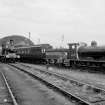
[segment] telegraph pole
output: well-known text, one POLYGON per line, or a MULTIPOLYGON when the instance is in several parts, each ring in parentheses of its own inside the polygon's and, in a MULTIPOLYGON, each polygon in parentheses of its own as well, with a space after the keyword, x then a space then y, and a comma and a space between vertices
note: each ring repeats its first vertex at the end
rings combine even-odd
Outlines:
POLYGON ((30 44, 31 33, 29 31, 29 46, 30 44))
POLYGON ((29 39, 30 41, 31 34, 29 31, 29 39))
POLYGON ((38 38, 38 44, 40 44, 40 38, 38 38))
POLYGON ((63 46, 64 38, 64 33, 61 37, 61 47, 63 47, 62 44, 63 46))
POLYGON ((64 35, 62 35, 62 40, 61 38, 62 45, 64 40, 64 35))

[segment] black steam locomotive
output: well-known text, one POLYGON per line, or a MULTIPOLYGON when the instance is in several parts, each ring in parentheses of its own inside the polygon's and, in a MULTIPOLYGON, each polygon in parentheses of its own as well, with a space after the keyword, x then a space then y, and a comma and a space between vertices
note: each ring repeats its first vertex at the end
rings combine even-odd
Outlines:
POLYGON ((1 63, 2 62, 15 62, 17 58, 18 59, 21 58, 19 57, 21 56, 17 55, 15 50, 14 49, 14 44, 13 40, 10 40, 10 41, 3 43, 2 46, 0 58, 1 63))
POLYGON ((68 61, 68 65, 72 67, 72 66, 91 67, 99 67, 104 68, 105 66, 105 46, 97 46, 97 44, 94 40, 91 44, 91 46, 85 46, 87 45, 81 46, 77 43, 70 43, 69 46, 68 59, 67 57, 68 61))

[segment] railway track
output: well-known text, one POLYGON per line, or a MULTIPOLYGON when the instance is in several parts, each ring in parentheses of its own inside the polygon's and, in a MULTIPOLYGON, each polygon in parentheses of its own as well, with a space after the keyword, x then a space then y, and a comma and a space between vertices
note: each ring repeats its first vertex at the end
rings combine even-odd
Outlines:
POLYGON ((12 91, 7 79, 4 73, 1 71, 0 74, 0 80, 1 78, 0 83, 0 87, 1 85, 0 90, 0 105, 18 105, 18 104, 12 91))
POLYGON ((101 84, 96 84, 98 83, 93 84, 93 82, 89 82, 81 80, 79 80, 73 77, 66 75, 62 75, 61 73, 50 70, 48 71, 46 68, 47 71, 37 68, 29 66, 30 65, 26 65, 22 63, 21 64, 21 65, 30 69, 32 68, 36 70, 39 70, 43 72, 44 71, 50 73, 54 73, 52 74, 57 75, 68 79, 69 81, 69 79, 73 81, 73 80, 85 85, 87 85, 88 83, 88 85, 93 87, 93 88, 97 87, 95 88, 102 89, 104 92, 105 88, 105 85, 101 84))
POLYGON ((84 105, 105 105, 105 89, 101 87, 99 87, 89 84, 81 82, 72 78, 68 78, 64 76, 63 76, 60 74, 49 71, 40 70, 40 69, 31 70, 30 67, 24 65, 24 67, 11 64, 13 65, 10 65, 28 74, 44 83, 51 88, 56 91, 59 92, 64 95, 64 96, 72 101, 73 101, 81 105, 81 104, 84 105))

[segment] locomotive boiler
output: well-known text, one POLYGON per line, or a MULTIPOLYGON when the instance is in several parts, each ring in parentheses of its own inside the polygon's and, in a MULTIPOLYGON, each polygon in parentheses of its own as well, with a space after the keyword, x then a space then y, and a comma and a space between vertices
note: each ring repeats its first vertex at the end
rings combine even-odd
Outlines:
POLYGON ((90 46, 86 47, 79 47, 78 50, 78 57, 80 60, 84 60, 82 59, 87 60, 97 60, 95 61, 99 60, 97 61, 101 60, 99 61, 104 60, 105 62, 105 46, 99 46, 91 47, 93 46, 90 46))

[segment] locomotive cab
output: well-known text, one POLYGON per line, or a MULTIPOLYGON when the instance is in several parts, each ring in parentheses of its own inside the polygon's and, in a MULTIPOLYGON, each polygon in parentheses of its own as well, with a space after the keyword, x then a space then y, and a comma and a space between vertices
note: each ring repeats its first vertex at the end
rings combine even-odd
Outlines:
POLYGON ((69 44, 69 49, 67 55, 67 59, 64 60, 64 65, 67 66, 72 66, 72 65, 75 61, 76 60, 78 59, 78 55, 77 51, 79 44, 80 43, 69 43, 68 46, 69 44))

